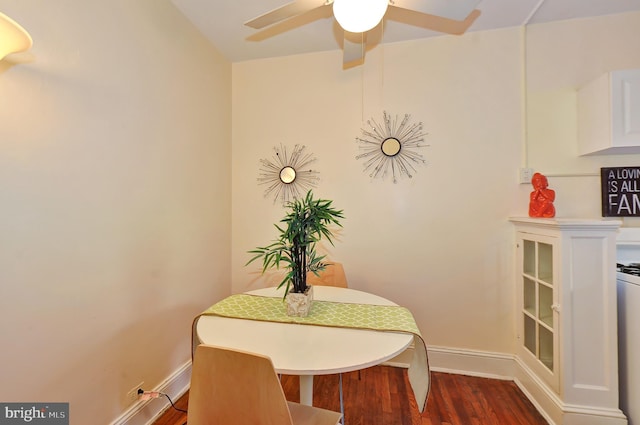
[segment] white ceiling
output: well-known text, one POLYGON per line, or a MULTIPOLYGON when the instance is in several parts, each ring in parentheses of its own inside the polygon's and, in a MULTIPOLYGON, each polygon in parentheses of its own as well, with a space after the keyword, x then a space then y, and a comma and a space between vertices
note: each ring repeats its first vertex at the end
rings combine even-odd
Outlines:
MULTIPOLYGON (((252 41, 247 38, 260 32, 242 25, 248 20, 285 4, 291 0, 171 0, 198 29, 232 62, 269 57, 284 56, 312 52, 341 49, 342 32, 330 12, 330 8, 318 9, 328 11, 330 16, 320 16, 311 12, 290 21, 290 29, 260 41, 252 41)), ((522 26, 522 25, 635 11, 640 11, 640 0, 482 0, 477 7, 482 13, 468 31, 475 31, 522 26)), ((443 35, 442 34, 389 20, 384 22, 384 30, 383 43, 388 43, 443 35)))

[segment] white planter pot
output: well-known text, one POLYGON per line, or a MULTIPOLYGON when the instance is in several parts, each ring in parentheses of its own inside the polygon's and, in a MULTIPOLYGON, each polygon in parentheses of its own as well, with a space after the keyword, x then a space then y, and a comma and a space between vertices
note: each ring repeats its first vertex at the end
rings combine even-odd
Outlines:
POLYGON ((313 298, 313 287, 308 285, 306 293, 293 293, 289 292, 286 297, 287 315, 289 316, 304 317, 308 316, 312 306, 313 298))

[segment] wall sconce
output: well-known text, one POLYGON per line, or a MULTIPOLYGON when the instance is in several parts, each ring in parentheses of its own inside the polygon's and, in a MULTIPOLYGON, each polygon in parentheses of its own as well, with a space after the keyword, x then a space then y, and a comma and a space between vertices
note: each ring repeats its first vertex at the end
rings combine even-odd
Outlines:
POLYGON ((0 61, 8 54, 20 52, 28 50, 32 46, 33 42, 31 36, 17 23, 7 16, 0 12, 0 61))

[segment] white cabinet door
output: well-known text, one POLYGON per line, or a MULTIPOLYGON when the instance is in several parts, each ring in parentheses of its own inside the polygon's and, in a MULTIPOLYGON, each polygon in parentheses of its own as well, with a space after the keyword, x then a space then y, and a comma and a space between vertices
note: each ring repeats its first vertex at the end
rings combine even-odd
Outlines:
POLYGON ((599 154, 609 154, 640 153, 640 69, 613 71, 605 74, 581 88, 577 93, 578 113, 578 142, 580 155, 599 154))
POLYGON ((557 238, 550 237, 523 232, 517 232, 517 246, 518 270, 517 274, 518 312, 518 356, 557 393, 559 392, 559 379, 558 375, 559 359, 558 322, 559 324, 558 292, 555 286, 558 281, 559 262, 558 255, 557 238))

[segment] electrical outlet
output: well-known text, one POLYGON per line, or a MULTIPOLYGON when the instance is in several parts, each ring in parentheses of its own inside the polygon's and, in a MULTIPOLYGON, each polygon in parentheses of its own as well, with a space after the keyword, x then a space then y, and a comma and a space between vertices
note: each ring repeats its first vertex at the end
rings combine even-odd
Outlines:
POLYGON ((520 168, 519 172, 520 172, 519 180, 520 184, 530 184, 534 173, 534 170, 531 168, 520 168))
POLYGON ((126 395, 128 403, 130 404, 138 400, 139 396, 138 395, 138 389, 144 388, 144 382, 141 382, 127 392, 127 395, 126 395))

